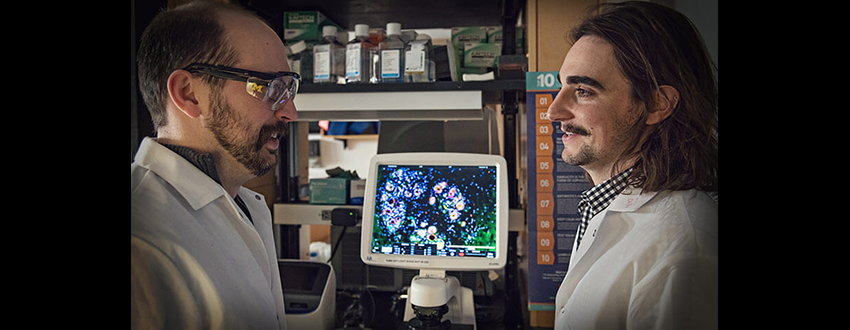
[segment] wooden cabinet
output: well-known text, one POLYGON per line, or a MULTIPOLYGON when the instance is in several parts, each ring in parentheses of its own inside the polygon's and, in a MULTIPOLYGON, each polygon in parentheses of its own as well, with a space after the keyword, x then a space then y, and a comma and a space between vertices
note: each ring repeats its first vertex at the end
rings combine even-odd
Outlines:
POLYGON ((579 22, 581 18, 600 2, 599 0, 528 0, 526 8, 527 12, 528 50, 529 72, 536 71, 555 71, 559 70, 565 56, 571 46, 567 38, 569 30, 579 22))

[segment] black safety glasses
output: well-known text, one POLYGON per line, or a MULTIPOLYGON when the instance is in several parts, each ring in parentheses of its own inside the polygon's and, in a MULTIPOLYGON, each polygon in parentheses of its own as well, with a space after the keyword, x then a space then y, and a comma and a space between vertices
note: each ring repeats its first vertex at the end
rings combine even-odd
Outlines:
POLYGON ((294 72, 282 71, 275 73, 269 73, 259 72, 223 66, 197 63, 194 63, 182 69, 194 74, 205 74, 219 78, 246 82, 246 90, 248 94, 261 100, 269 106, 270 110, 274 111, 280 109, 288 102, 294 99, 300 84, 301 78, 299 74, 294 72))

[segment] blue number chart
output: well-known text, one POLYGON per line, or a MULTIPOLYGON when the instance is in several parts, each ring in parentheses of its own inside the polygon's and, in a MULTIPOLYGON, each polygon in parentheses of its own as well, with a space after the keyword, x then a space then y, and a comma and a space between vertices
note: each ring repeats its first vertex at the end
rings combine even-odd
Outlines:
POLYGON ((581 167, 565 164, 561 158, 563 143, 561 139, 560 123, 549 121, 547 114, 548 108, 557 94, 561 86, 557 79, 558 71, 526 72, 528 151, 528 208, 527 213, 529 238, 528 308, 532 311, 554 311, 555 296, 568 268, 573 242, 581 219, 577 207, 580 197, 580 193, 590 187, 585 178, 581 167))

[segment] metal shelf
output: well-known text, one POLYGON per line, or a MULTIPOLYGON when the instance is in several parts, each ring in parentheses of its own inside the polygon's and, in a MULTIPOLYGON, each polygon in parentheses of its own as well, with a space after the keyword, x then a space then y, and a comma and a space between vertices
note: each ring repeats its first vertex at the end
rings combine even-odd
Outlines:
POLYGON ((411 120, 479 120, 483 118, 483 103, 497 98, 502 90, 525 90, 525 80, 502 80, 500 81, 472 82, 397 83, 391 84, 350 84, 346 85, 328 84, 303 84, 299 89, 298 96, 294 101, 299 113, 299 121, 312 121, 332 118, 339 121, 411 120))
POLYGON ((514 80, 474 81, 466 82, 440 81, 429 83, 395 83, 373 84, 326 84, 304 83, 299 88, 298 95, 313 93, 349 93, 372 92, 400 92, 405 91, 409 92, 430 91, 450 91, 467 90, 490 91, 515 90, 525 90, 525 79, 516 79, 514 80))

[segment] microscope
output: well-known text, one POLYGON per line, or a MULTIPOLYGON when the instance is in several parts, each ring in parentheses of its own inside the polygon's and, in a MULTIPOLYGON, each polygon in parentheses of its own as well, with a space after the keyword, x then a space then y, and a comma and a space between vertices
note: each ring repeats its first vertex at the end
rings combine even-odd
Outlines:
POLYGON ((364 196, 360 256, 365 265, 409 269, 420 269, 420 273, 411 280, 403 319, 409 329, 476 329, 472 289, 461 286, 457 277, 446 276, 446 271, 466 271, 500 269, 507 264, 508 208, 507 163, 501 156, 492 155, 439 152, 435 153, 413 153, 379 154, 371 158, 364 196))
POLYGON ((408 329, 416 330, 476 329, 472 289, 461 286, 457 278, 453 276, 445 276, 445 270, 429 270, 423 269, 418 276, 414 277, 408 290, 408 298, 406 303, 404 320, 408 321, 408 329))

